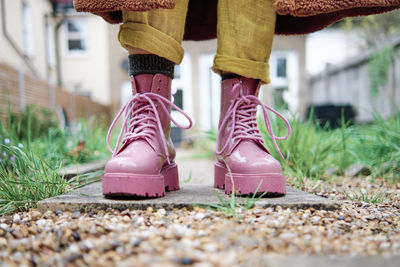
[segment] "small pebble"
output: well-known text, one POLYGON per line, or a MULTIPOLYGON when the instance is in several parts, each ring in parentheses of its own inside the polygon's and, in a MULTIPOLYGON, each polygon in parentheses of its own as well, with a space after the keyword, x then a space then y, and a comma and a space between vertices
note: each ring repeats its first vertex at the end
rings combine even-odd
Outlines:
POLYGON ((303 190, 326 197, 333 196, 344 203, 336 210, 321 210, 305 207, 294 209, 278 207, 261 208, 256 207, 248 211, 242 210, 239 218, 219 212, 200 208, 166 210, 149 208, 145 210, 113 210, 85 213, 68 211, 42 214, 36 210, 0 216, 0 262, 7 266, 159 266, 194 265, 200 267, 223 266, 261 266, 265 264, 262 255, 278 254, 287 256, 308 255, 337 255, 354 259, 358 257, 380 257, 383 266, 386 258, 400 256, 400 185, 378 178, 371 181, 355 177, 350 179, 344 178, 337 182, 333 180, 322 180, 317 187, 313 181, 304 180, 303 190), (376 204, 348 200, 345 193, 360 189, 367 190, 373 195, 384 191, 388 199, 383 202, 376 204))
POLYGON ((39 220, 37 219, 41 218, 42 215, 39 211, 35 210, 33 211, 32 211, 31 215, 33 220, 39 220))
POLYGON ((20 216, 19 214, 14 214, 13 218, 13 222, 15 223, 19 223, 21 221, 20 216))
POLYGON ((183 265, 190 265, 194 264, 194 260, 192 258, 184 257, 185 258, 181 258, 177 260, 177 263, 183 265))
POLYGON ((72 219, 77 219, 81 216, 81 212, 79 211, 74 211, 71 216, 72 219))
POLYGON ((73 231, 73 234, 72 235, 75 241, 80 241, 81 239, 81 237, 78 231, 73 231))

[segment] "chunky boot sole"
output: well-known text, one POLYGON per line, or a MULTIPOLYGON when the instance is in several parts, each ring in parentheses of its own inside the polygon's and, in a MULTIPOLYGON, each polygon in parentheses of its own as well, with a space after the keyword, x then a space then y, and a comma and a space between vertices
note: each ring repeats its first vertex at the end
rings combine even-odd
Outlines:
POLYGON ((237 173, 233 173, 231 178, 227 168, 221 163, 217 162, 214 168, 214 187, 216 188, 225 189, 225 194, 231 194, 233 186, 232 185, 232 179, 233 179, 236 194, 242 195, 255 194, 253 193, 261 194, 266 192, 268 196, 269 195, 286 195, 286 184, 285 177, 280 173, 251 174, 237 173))
POLYGON ((163 168, 159 175, 134 174, 128 173, 106 173, 102 179, 102 188, 103 194, 107 197, 134 197, 155 198, 164 196, 166 191, 170 191, 179 190, 178 168, 176 163, 172 163, 172 164, 163 168))

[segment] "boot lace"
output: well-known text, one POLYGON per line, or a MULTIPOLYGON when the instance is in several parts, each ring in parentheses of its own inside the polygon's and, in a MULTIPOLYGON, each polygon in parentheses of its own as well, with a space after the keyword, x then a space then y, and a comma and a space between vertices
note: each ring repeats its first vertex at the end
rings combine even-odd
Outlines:
POLYGON ((151 92, 139 93, 134 95, 122 108, 116 116, 111 124, 107 134, 107 145, 108 149, 113 155, 113 157, 117 155, 121 140, 123 145, 132 141, 142 139, 148 141, 155 136, 157 132, 158 132, 162 139, 162 148, 166 155, 168 163, 170 164, 167 141, 162 126, 159 113, 156 107, 161 107, 161 111, 178 127, 184 129, 188 129, 192 126, 192 122, 189 116, 181 109, 169 100, 162 96, 151 92), (110 145, 110 135, 116 123, 125 111, 125 116, 121 130, 114 150, 113 151, 110 145), (169 111, 168 106, 174 108, 184 116, 188 120, 189 124, 188 126, 181 125, 173 119, 169 111))
POLYGON ((256 114, 257 110, 257 106, 260 106, 262 110, 265 123, 266 129, 271 138, 275 148, 279 155, 284 158, 275 140, 286 140, 290 136, 291 130, 290 124, 284 117, 284 116, 275 110, 265 105, 254 95, 243 95, 242 92, 243 88, 241 83, 236 83, 232 89, 235 96, 232 103, 229 107, 227 112, 219 128, 223 129, 228 126, 228 121, 230 120, 230 126, 228 138, 226 140, 221 149, 219 149, 221 141, 220 142, 222 130, 218 135, 217 140, 217 155, 222 155, 229 150, 229 144, 235 144, 241 140, 252 140, 259 143, 264 146, 264 141, 257 127, 257 119, 256 114), (286 135, 282 137, 275 136, 273 131, 268 113, 269 110, 282 119, 286 125, 288 130, 286 135))

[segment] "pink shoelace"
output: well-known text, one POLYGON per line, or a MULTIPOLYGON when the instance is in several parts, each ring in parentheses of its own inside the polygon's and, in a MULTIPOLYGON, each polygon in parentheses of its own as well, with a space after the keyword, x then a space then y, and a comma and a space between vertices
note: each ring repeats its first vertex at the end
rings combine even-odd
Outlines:
POLYGON ((162 148, 166 155, 168 163, 170 164, 170 160, 168 150, 167 141, 165 136, 163 130, 159 114, 156 107, 159 106, 171 121, 178 127, 184 129, 189 129, 192 125, 192 121, 186 113, 169 100, 162 96, 148 91, 147 93, 135 94, 123 107, 115 117, 108 131, 107 138, 107 146, 109 150, 113 155, 113 157, 118 153, 118 149, 123 135, 125 135, 122 141, 123 144, 133 140, 143 139, 147 141, 155 136, 157 130, 162 138, 162 148), (124 111, 125 113, 125 118, 114 150, 113 151, 110 145, 110 135, 116 123, 124 111), (184 126, 177 123, 172 117, 167 107, 168 106, 174 108, 183 115, 185 116, 189 123, 189 126, 184 126))
POLYGON ((257 117, 256 119, 257 106, 260 106, 262 110, 267 131, 271 137, 276 150, 282 158, 284 158, 275 140, 285 140, 290 136, 291 130, 290 124, 284 117, 284 116, 275 110, 265 105, 254 95, 242 95, 242 90, 243 88, 241 83, 238 83, 233 86, 232 90, 236 96, 229 108, 220 126, 220 130, 227 126, 228 121, 231 119, 231 124, 228 137, 225 143, 221 149, 219 149, 220 145, 220 139, 221 131, 218 135, 216 143, 217 147, 216 154, 221 155, 229 149, 229 145, 245 139, 250 140, 254 140, 264 146, 264 141, 257 127, 257 117), (288 131, 286 135, 282 137, 275 136, 272 128, 270 119, 268 115, 268 111, 272 112, 282 119, 286 124, 288 131))

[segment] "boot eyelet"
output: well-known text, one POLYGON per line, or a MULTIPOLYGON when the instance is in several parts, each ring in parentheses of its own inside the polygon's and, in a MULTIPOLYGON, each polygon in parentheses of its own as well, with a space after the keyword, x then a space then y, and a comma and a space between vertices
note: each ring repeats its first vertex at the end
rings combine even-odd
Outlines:
POLYGON ((156 90, 160 92, 162 90, 160 88, 156 88, 158 89, 156 90))
POLYGON ((161 83, 162 81, 161 77, 158 81, 161 83))

